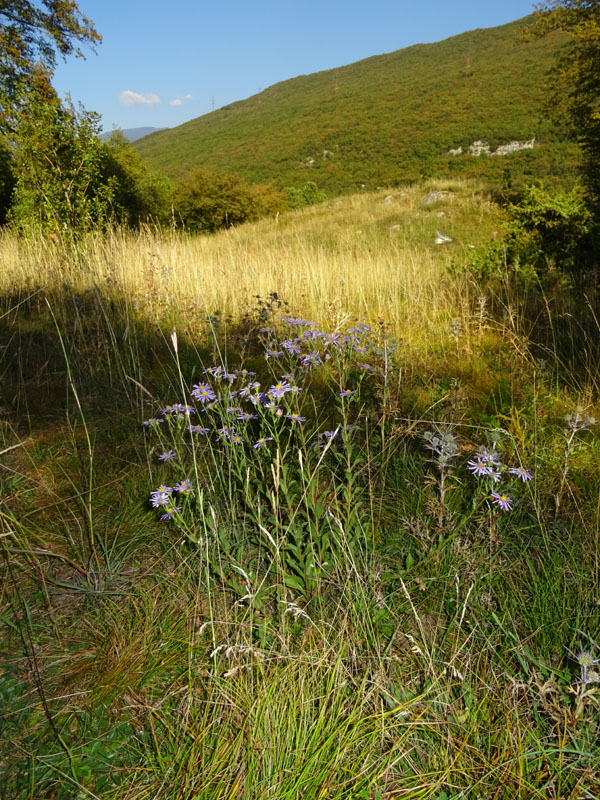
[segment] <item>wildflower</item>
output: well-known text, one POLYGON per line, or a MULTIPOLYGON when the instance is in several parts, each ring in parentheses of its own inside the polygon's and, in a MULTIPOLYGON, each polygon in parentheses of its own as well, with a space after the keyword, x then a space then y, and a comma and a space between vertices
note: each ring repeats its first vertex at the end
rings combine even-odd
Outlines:
POLYGON ((203 403, 216 399, 216 395, 209 384, 205 383, 200 383, 193 386, 192 395, 195 399, 203 403))
POLYGON ((286 380, 289 381, 295 381, 295 375, 292 373, 286 373, 288 374, 283 374, 281 377, 286 380))
POLYGON ((282 347, 290 353, 299 354, 301 353, 301 339, 295 339, 291 340, 284 340, 282 343, 282 347))
POLYGON ((475 460, 471 460, 467 462, 467 467, 472 473, 478 477, 483 477, 492 475, 493 469, 488 462, 488 461, 481 458, 476 458, 475 460))
POLYGON ((373 366, 369 364, 362 362, 357 362, 357 365, 362 369, 369 372, 376 372, 376 368, 373 366))
POLYGON ((174 490, 172 489, 174 488, 163 485, 161 485, 151 494, 164 493, 170 493, 174 490))
POLYGON ((150 502, 153 508, 155 508, 166 505, 170 504, 170 492, 160 492, 152 492, 150 496, 150 502))
POLYGON ((281 381, 271 386, 268 392, 269 395, 274 398, 280 398, 284 396, 286 392, 290 391, 292 387, 287 381, 281 381))
POLYGON ((192 490, 191 482, 189 478, 185 478, 187 479, 182 479, 179 483, 174 486, 174 491, 175 491, 181 494, 191 494, 192 490))
POLYGON ((164 415, 171 414, 175 413, 177 410, 177 406, 175 405, 168 405, 163 408, 162 408, 160 413, 164 415))
POLYGON ((200 425, 189 425, 188 430, 191 434, 203 435, 209 432, 209 428, 204 427, 200 425))
POLYGON ((476 458, 483 460, 487 462, 492 466, 496 465, 500 465, 500 459, 499 455, 497 451, 493 449, 491 451, 485 448, 483 448, 476 453, 476 458))
POLYGON ((246 412, 241 412, 237 415, 236 419, 246 422, 255 419, 257 419, 257 415, 252 413, 246 412))
POLYGON ((313 352, 309 353, 302 356, 302 365, 305 367, 314 367, 319 365, 323 363, 323 362, 318 351, 313 352))
POLYGON ((188 416, 192 414, 196 413, 196 409, 192 406, 188 404, 180 404, 176 406, 176 412, 185 416, 188 416))
POLYGON ((251 377, 256 375, 256 373, 252 371, 250 371, 244 368, 239 370, 234 370, 235 374, 241 377, 251 377))
POLYGON ((524 483, 532 479, 532 474, 528 470, 521 466, 517 467, 509 468, 509 473, 516 476, 521 479, 524 483))
POLYGON ((347 398, 351 397, 356 394, 356 390, 353 391, 351 390, 346 389, 338 393, 341 398, 347 398))
POLYGON ((257 449, 263 447, 266 442, 268 441, 272 441, 274 437, 260 437, 253 446, 253 449, 257 449))
POLYGON ((158 456, 158 459, 163 462, 170 462, 175 460, 177 455, 175 451, 171 449, 167 450, 169 451, 165 451, 158 456))
POLYGON ((234 434, 230 439, 230 441, 234 444, 243 444, 243 440, 241 436, 238 434, 234 434))
POLYGON ((159 518, 162 520, 169 520, 174 516, 181 511, 181 506, 176 506, 172 507, 165 508, 165 513, 159 518))
POLYGON ((241 409, 239 407, 233 406, 230 406, 226 407, 225 412, 230 415, 241 413, 241 409))
POLYGON ((357 353, 361 355, 365 355, 369 353, 368 348, 363 345, 358 344, 354 344, 352 349, 357 353))
POLYGON ((508 496, 504 494, 492 493, 491 495, 493 503, 498 505, 502 510, 506 512, 512 510, 512 500, 508 496))
POLYGON ((224 438, 226 438, 234 434, 235 434, 235 428, 234 428, 230 426, 224 426, 224 427, 218 430, 219 437, 224 438))
POLYGON ((267 347, 265 351, 265 355, 267 358, 272 357, 278 358, 279 357, 283 355, 283 351, 281 350, 275 350, 271 348, 267 347))
POLYGON ((323 346, 326 347, 330 346, 337 347, 341 346, 341 342, 339 334, 325 334, 323 337, 323 346))
POLYGON ((286 415, 286 418, 292 420, 290 421, 298 422, 302 422, 306 421, 306 418, 301 416, 297 413, 291 413, 286 415))
POLYGON ((260 382, 250 382, 247 386, 238 391, 238 397, 248 397, 251 391, 260 388, 260 382))
POLYGON ((153 418, 143 421, 143 425, 147 427, 150 427, 164 422, 164 419, 160 418, 153 418))
POLYGON ((284 410, 278 407, 279 408, 274 409, 274 415, 277 417, 282 417, 284 412, 282 411, 284 410))

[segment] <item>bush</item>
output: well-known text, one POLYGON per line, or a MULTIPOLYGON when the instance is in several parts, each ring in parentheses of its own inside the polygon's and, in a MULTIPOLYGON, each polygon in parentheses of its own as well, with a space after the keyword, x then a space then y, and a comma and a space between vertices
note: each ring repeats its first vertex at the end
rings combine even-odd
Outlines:
POLYGON ((245 181, 232 173, 201 166, 189 172, 185 175, 176 188, 174 200, 175 211, 187 228, 192 231, 205 232, 213 232, 219 229, 242 223, 256 216, 256 203, 253 197, 251 186, 245 181))
POLYGON ((595 261, 592 235, 593 221, 592 216, 582 197, 579 186, 569 191, 562 190, 551 194, 542 188, 531 186, 524 193, 519 202, 509 205, 510 220, 507 247, 508 262, 514 264, 528 264, 540 277, 552 269, 562 272, 571 272, 584 269, 595 261))
POLYGON ((327 199, 327 195, 313 182, 309 181, 301 187, 288 187, 287 194, 288 207, 291 209, 298 209, 323 202, 327 199))

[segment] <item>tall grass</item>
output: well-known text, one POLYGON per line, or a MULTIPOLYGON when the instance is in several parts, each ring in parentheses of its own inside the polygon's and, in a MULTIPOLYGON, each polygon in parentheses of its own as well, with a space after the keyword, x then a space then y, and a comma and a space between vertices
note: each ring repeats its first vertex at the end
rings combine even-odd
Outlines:
POLYGON ((435 184, 447 194, 435 207, 420 205, 429 186, 363 195, 203 238, 151 231, 90 237, 72 249, 3 234, 0 244, 2 393, 0 546, 3 554, 0 618, 6 643, 0 652, 0 797, 12 800, 99 798, 110 800, 318 798, 429 798, 433 800, 598 797, 598 707, 600 515, 595 377, 557 384, 556 371, 539 360, 507 292, 503 316, 493 317, 486 296, 464 264, 501 229, 501 216, 474 185, 435 184), (277 399, 282 415, 259 400, 238 445, 217 434, 247 377, 223 378, 223 371, 246 368, 267 388, 293 370, 298 391, 277 399), (264 357, 300 331, 322 356, 327 352, 316 326, 339 338, 331 358, 304 372, 294 356, 264 357), (192 438, 184 412, 162 408, 192 401, 191 386, 207 380, 224 401, 196 417, 210 432, 192 438), (177 484, 189 477, 193 493, 169 493, 182 510, 162 523, 147 499, 160 483, 177 484), (467 467, 484 446, 508 466, 532 472, 531 482, 502 470, 502 484, 467 467), (507 513, 492 498, 501 485, 515 506, 507 513), (437 228, 456 239, 450 247, 434 245, 437 228), (372 326, 370 335, 347 332, 359 320, 372 326), (287 325, 279 317, 292 315, 316 323, 287 325), (157 460, 172 447, 178 461, 157 460))

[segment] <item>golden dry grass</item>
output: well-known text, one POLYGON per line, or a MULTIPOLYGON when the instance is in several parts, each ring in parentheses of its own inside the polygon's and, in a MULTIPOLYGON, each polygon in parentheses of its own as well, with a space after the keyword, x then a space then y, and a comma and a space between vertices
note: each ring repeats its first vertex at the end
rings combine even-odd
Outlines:
POLYGON ((266 298, 275 291, 288 305, 289 313, 308 317, 331 328, 351 318, 384 322, 392 333, 409 343, 434 337, 439 324, 467 314, 473 289, 466 274, 451 268, 462 265, 473 251, 486 243, 501 223, 497 210, 473 183, 439 182, 422 186, 348 196, 297 212, 227 230, 212 236, 190 236, 178 231, 115 231, 90 237, 69 251, 50 241, 24 239, 6 232, 0 240, 0 293, 19 293, 40 287, 49 292, 65 285, 78 292, 95 285, 102 291, 120 296, 158 321, 174 313, 184 313, 189 319, 217 312, 237 318, 256 304, 256 297, 266 298), (444 191, 444 199, 429 208, 420 204, 426 192, 434 188, 444 191), (434 242, 437 229, 456 239, 452 245, 438 246, 434 242))

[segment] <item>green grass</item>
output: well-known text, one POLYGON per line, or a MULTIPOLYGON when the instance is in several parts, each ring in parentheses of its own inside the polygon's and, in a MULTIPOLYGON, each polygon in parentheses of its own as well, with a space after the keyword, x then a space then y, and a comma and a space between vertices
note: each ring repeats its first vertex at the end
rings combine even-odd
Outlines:
POLYGON ((5 277, 0 303, 1 395, 0 626, 0 797, 10 800, 141 800, 306 798, 472 800, 598 798, 598 685, 581 685, 580 647, 600 658, 600 534, 597 426, 577 431, 569 448, 564 414, 598 415, 597 363, 558 356, 581 347, 583 326, 557 324, 577 307, 579 292, 557 285, 551 298, 524 294, 508 280, 503 291, 477 283, 468 266, 469 242, 480 248, 502 227, 502 216, 474 187, 460 183, 434 211, 422 211, 422 186, 386 205, 383 195, 343 199, 347 206, 326 205, 205 238, 114 232, 69 250, 5 235, 0 248, 5 277), (368 311, 372 334, 362 333, 366 356, 347 346, 306 374, 293 365, 300 394, 287 393, 278 404, 307 418, 301 425, 229 396, 229 382, 209 378, 221 394, 258 414, 247 426, 239 420, 243 446, 220 442, 214 432, 228 417, 224 407, 204 410, 199 418, 213 433, 192 440, 181 417, 144 428, 165 404, 189 402, 191 387, 211 364, 252 370, 267 390, 294 362, 264 358, 265 325, 273 347, 292 332, 279 317, 306 314, 327 331, 343 334, 368 311), (532 482, 499 483, 515 503, 508 514, 489 501, 494 487, 471 476, 466 463, 482 445, 491 447, 495 431, 504 464, 531 469, 532 482), (170 486, 190 476, 193 494, 177 496, 182 512, 163 523, 147 498, 164 481, 170 486), (459 444, 441 493, 441 467, 422 436, 448 423, 459 444), (453 249, 436 249, 431 240, 440 208, 460 240, 453 249), (553 336, 545 339, 533 324, 536 304, 551 317, 553 336), (171 447, 179 460, 163 465, 157 456, 171 447), (358 426, 333 438, 321 435, 348 424, 358 426), (247 290, 242 274, 254 276, 254 292, 247 290), (343 387, 357 391, 349 400, 338 397, 343 387), (251 447, 259 437, 271 437, 261 449, 251 447))
POLYGON ((175 178, 200 164, 229 169, 254 183, 274 182, 278 187, 299 186, 311 180, 331 194, 410 182, 425 176, 443 178, 478 177, 498 186, 502 181, 516 186, 542 179, 546 184, 570 184, 577 170, 578 150, 543 113, 549 71, 564 40, 559 34, 526 43, 519 40, 525 19, 499 27, 471 31, 435 44, 422 44, 334 69, 281 82, 257 94, 172 129, 157 132, 134 143, 153 169, 175 178), (514 140, 529 140, 536 137, 536 148, 501 157, 450 156, 449 148, 467 147, 476 140, 486 140, 493 148, 514 140))

